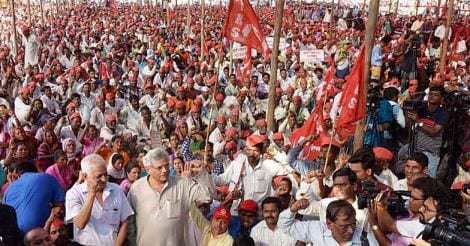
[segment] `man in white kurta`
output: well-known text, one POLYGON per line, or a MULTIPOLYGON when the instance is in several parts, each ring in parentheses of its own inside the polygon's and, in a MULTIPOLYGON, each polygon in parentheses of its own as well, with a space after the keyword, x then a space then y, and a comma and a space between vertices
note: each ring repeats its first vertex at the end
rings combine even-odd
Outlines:
POLYGON ((24 65, 25 68, 29 66, 33 66, 37 64, 38 64, 39 58, 39 46, 40 44, 38 39, 36 35, 31 33, 30 28, 28 27, 23 27, 21 28, 22 34, 22 42, 25 50, 24 65))

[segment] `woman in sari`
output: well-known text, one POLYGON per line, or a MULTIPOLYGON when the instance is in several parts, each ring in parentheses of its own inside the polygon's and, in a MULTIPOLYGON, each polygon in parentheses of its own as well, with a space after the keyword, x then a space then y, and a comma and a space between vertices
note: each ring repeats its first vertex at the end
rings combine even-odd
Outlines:
POLYGON ((104 139, 99 136, 99 132, 95 125, 90 125, 88 129, 88 133, 85 136, 83 142, 83 147, 82 156, 86 156, 92 153, 95 153, 100 150, 104 143, 104 139))
POLYGON ((43 172, 50 166, 54 164, 54 153, 59 150, 62 150, 62 147, 58 141, 57 137, 54 132, 53 130, 47 130, 44 135, 45 135, 43 142, 41 144, 38 149, 38 157, 35 164, 39 172, 43 172))
POLYGON ((77 148, 77 144, 75 140, 71 138, 66 138, 66 139, 62 141, 62 148, 65 153, 66 153, 67 161, 67 166, 70 166, 73 170, 73 175, 74 179, 77 179, 79 174, 81 158, 81 153, 77 148))
POLYGON ((30 158, 36 158, 38 145, 36 140, 35 138, 31 136, 26 134, 23 128, 18 127, 13 129, 13 138, 11 138, 10 143, 11 146, 16 144, 19 143, 24 143, 28 149, 28 153, 30 158))
POLYGON ((55 158, 55 164, 54 164, 46 169, 45 173, 49 174, 56 178, 63 190, 66 191, 70 188, 73 183, 72 184, 73 174, 73 170, 72 166, 68 165, 67 166, 68 159, 67 155, 64 151, 60 150, 59 150, 54 153, 55 158))

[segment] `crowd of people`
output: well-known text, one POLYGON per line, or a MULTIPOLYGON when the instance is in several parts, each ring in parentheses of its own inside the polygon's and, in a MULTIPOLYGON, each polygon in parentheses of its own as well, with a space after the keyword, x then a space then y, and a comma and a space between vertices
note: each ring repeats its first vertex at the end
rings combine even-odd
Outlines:
MULTIPOLYGON (((446 33, 446 15, 428 11, 415 17, 391 14, 379 15, 372 52, 365 129, 362 148, 353 148, 353 135, 335 134, 335 122, 341 113, 342 96, 355 63, 364 62, 358 58, 366 31, 366 9, 355 6, 340 7, 322 4, 288 4, 281 34, 284 43, 279 50, 273 127, 268 128, 267 119, 271 59, 260 51, 243 59, 231 59, 231 44, 222 34, 227 8, 220 6, 207 6, 202 26, 200 6, 181 5, 168 10, 159 6, 128 4, 101 6, 90 4, 31 6, 31 16, 26 5, 17 4, 15 34, 11 9, 3 7, 0 28, 0 181, 2 202, 0 206, 0 245, 351 245, 427 245, 438 240, 428 233, 423 235, 424 228, 441 223, 441 216, 454 209, 470 214, 470 132, 470 23, 468 17, 456 10, 446 33), (292 136, 312 118, 315 110, 321 114, 327 133, 310 132, 294 143, 292 136), (325 60, 314 64, 302 62, 299 54, 308 49, 322 50, 325 60), (441 69, 441 55, 445 52, 447 65, 441 69), (313 156, 305 153, 319 144, 313 156), (441 50, 446 38, 449 50, 441 50)), ((265 36, 273 36, 274 7, 254 6, 265 36)))

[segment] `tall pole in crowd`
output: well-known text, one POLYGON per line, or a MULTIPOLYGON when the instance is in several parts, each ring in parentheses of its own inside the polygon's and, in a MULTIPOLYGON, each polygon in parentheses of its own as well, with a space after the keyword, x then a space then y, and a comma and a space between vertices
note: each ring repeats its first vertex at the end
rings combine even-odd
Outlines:
POLYGON ((284 0, 276 0, 276 16, 274 24, 274 36, 272 52, 271 57, 270 78, 269 85, 268 104, 267 119, 267 125, 268 129, 273 130, 275 125, 274 118, 275 105, 276 93, 277 71, 278 65, 278 58, 280 38, 284 5, 284 0))
POLYGON ((30 0, 27 0, 27 4, 28 18, 30 26, 32 26, 32 18, 31 13, 30 0))
MULTIPOLYGON (((364 76, 365 81, 363 90, 363 93, 359 93, 359 95, 366 96, 367 92, 367 87, 370 77, 370 66, 372 49, 374 44, 375 38, 375 34, 377 18, 379 8, 380 0, 370 0, 369 7, 367 22, 367 26, 365 38, 365 59, 363 62, 365 63, 364 76)), ((362 147, 363 145, 363 141, 365 126, 365 121, 361 120, 357 126, 356 131, 354 137, 354 151, 362 147)), ((366 102, 365 98, 363 98, 362 102, 366 102)), ((362 61, 358 61, 356 62, 360 62, 362 61)))
POLYGON ((16 55, 18 51, 17 37, 16 26, 16 20, 15 9, 14 0, 10 0, 10 5, 12 17, 12 22, 11 24, 12 32, 14 40, 14 54, 16 55))
POLYGON ((39 0, 40 6, 41 17, 42 25, 46 26, 45 25, 45 19, 44 21, 45 17, 44 19, 43 5, 42 0, 39 0))
POLYGON ((205 0, 201 0, 201 18, 200 16, 201 28, 200 32, 201 40, 201 47, 200 52, 201 52, 200 56, 201 62, 204 58, 204 34, 205 10, 205 0))
POLYGON ((445 29, 445 33, 443 42, 441 50, 440 64, 440 68, 439 70, 441 74, 443 74, 445 70, 446 64, 446 58, 449 42, 449 36, 451 21, 453 17, 454 9, 454 0, 449 0, 448 3, 446 17, 445 29))

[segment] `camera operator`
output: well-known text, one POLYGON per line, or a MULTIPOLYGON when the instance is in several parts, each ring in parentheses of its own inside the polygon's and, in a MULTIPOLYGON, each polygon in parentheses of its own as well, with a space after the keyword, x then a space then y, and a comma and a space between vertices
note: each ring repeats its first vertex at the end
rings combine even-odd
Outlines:
POLYGON ((414 151, 423 152, 428 158, 429 162, 428 166, 429 170, 429 174, 431 177, 435 177, 440 159, 440 150, 442 143, 442 134, 449 117, 449 112, 440 106, 445 92, 443 86, 433 86, 429 88, 428 106, 417 111, 409 111, 407 114, 408 118, 417 124, 418 128, 415 136, 414 136, 416 145, 414 151))
POLYGON ((387 148, 395 154, 398 152, 399 145, 398 140, 399 142, 399 134, 401 129, 405 128, 405 119, 404 114, 402 109, 398 103, 398 98, 400 92, 398 88, 392 86, 384 89, 383 94, 384 99, 386 99, 392 108, 393 120, 388 128, 384 132, 384 143, 383 147, 387 148))
POLYGON ((456 208, 460 205, 453 201, 454 198, 448 189, 436 179, 429 177, 421 177, 414 180, 410 189, 411 195, 409 202, 409 209, 413 215, 409 218, 412 220, 395 220, 389 213, 383 200, 377 202, 377 219, 380 230, 386 233, 390 232, 399 234, 402 236, 410 238, 420 238, 425 227, 425 223, 430 223, 434 222, 439 214, 450 208, 456 208), (417 214, 419 218, 415 218, 417 214))
POLYGON ((393 114, 393 110, 391 105, 388 100, 383 98, 381 92, 378 87, 374 87, 368 91, 367 100, 367 107, 368 115, 367 113, 366 123, 367 127, 364 136, 364 145, 367 145, 371 147, 384 146, 384 131, 389 128, 391 124, 395 121, 393 114))

